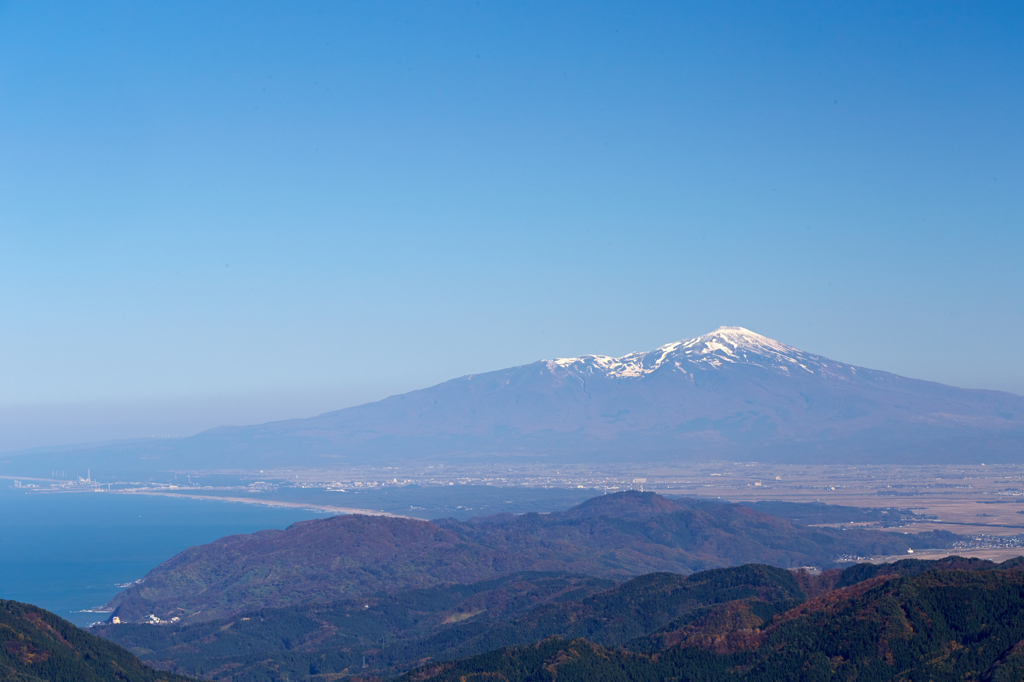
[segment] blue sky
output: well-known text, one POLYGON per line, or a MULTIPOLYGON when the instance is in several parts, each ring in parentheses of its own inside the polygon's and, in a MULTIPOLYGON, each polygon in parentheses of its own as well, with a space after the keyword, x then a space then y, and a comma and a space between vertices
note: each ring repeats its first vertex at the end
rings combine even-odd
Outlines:
POLYGON ((1024 5, 1017 3, 258 3, 0 3, 0 450, 63 442, 156 434, 185 434, 215 425, 310 415, 464 375, 556 356, 637 351, 705 332, 723 324, 744 326, 803 349, 852 363, 946 383, 1024 393, 1024 160, 1024 5))

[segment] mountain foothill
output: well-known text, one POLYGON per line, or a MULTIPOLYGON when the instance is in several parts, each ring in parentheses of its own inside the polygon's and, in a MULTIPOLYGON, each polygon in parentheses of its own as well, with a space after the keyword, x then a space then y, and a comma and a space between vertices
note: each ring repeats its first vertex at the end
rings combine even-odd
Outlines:
POLYGON ((115 597, 108 608, 122 622, 177 619, 187 623, 229 616, 247 610, 363 596, 385 590, 390 591, 487 580, 522 571, 558 572, 621 580, 658 570, 685 574, 712 568, 758 562, 787 567, 832 565, 840 555, 862 556, 904 554, 910 549, 948 546, 960 537, 944 531, 915 534, 805 526, 737 504, 693 498, 670 499, 656 494, 627 491, 593 498, 568 510, 543 514, 503 514, 466 521, 446 519, 433 522, 381 516, 347 515, 296 523, 286 529, 232 536, 186 550, 150 571, 141 581, 115 597))
MULTIPOLYGON (((838 564, 839 554, 891 554, 956 542, 957 535, 807 526, 739 504, 630 491, 595 497, 564 511, 429 522, 406 518, 352 515, 300 522, 285 529, 232 536, 187 550, 156 568, 111 601, 111 618, 88 634, 36 608, 10 601, 0 629, 7 680, 176 680, 188 676, 235 682, 401 678, 409 682, 485 679, 525 680, 786 679, 953 679, 1010 680, 1024 672, 1024 557, 1002 563, 953 557, 937 561, 909 559, 890 564, 838 564)), ((834 512, 815 504, 803 509, 790 503, 779 508, 795 517, 829 518, 834 512)))
MULTIPOLYGON (((479 679, 769 679, 778 669, 790 671, 785 679, 844 679, 894 679, 907 670, 941 671, 986 670, 994 681, 1021 669, 1014 647, 1024 639, 1024 618, 1011 617, 1013 607, 1024 611, 1024 558, 998 564, 978 559, 906 560, 891 564, 837 564, 840 554, 892 554, 949 544, 961 538, 950 533, 917 534, 808 526, 737 504, 630 491, 595 497, 564 511, 429 522, 415 519, 353 515, 301 522, 284 529, 229 537, 187 550, 156 568, 112 601, 110 621, 94 630, 152 666, 178 674, 227 681, 403 678, 410 681, 479 679), (957 620, 954 606, 959 599, 975 600, 968 619, 957 620), (984 630, 987 615, 1003 620, 990 633, 984 630)), ((827 517, 827 507, 789 504, 781 508, 793 516, 827 517)))
POLYGON ((155 666, 214 680, 295 680, 399 678, 402 682, 481 680, 801 680, 1017 680, 1024 671, 1024 558, 1001 563, 953 557, 936 561, 909 559, 886 565, 864 564, 816 573, 755 564, 697 572, 687 576, 663 572, 644 575, 613 585, 575 575, 527 573, 466 585, 453 585, 377 595, 373 598, 260 609, 221 619, 180 626, 110 625, 97 630, 155 666))

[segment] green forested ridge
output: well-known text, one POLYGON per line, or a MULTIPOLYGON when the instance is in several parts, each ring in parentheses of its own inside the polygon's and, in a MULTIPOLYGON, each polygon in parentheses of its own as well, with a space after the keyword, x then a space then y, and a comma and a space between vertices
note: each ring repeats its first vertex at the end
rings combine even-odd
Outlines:
MULTIPOLYGON (((230 618, 182 626, 120 625, 103 627, 98 631, 152 663, 183 673, 225 680, 313 679, 316 674, 349 673, 393 674, 430 660, 447 660, 513 645, 529 644, 554 636, 564 639, 583 638, 605 646, 624 646, 637 653, 654 654, 685 641, 724 645, 749 636, 743 631, 766 626, 778 614, 824 594, 860 567, 829 571, 817 576, 761 565, 746 565, 685 575, 666 573, 647 574, 613 587, 608 582, 571 576, 532 573, 469 585, 454 585, 389 595, 381 594, 366 600, 262 610, 230 618)), ((920 573, 924 568, 966 565, 979 570, 996 567, 988 561, 953 559, 936 562, 908 560, 886 567, 892 573, 920 573)))
POLYGON ((401 677, 405 681, 430 682, 494 679, 512 682, 557 679, 561 682, 589 680, 741 680, 762 681, 875 680, 1008 682, 1024 679, 1024 571, 1018 561, 997 567, 988 562, 973 562, 972 570, 931 567, 921 572, 922 563, 904 564, 847 587, 829 591, 784 612, 757 616, 751 602, 730 602, 705 611, 673 632, 664 630, 631 642, 624 648, 608 648, 583 639, 550 638, 532 645, 495 650, 472 658, 424 667, 401 677))
POLYGON ((43 681, 56 682, 185 682, 188 678, 153 669, 143 664, 132 654, 121 647, 85 631, 51 613, 31 605, 13 601, 0 600, 0 680, 27 682, 43 681))
MULTIPOLYGON (((487 649, 459 647, 495 622, 510 619, 541 603, 575 600, 614 587, 614 580, 532 572, 466 585, 449 585, 391 594, 382 593, 363 599, 255 611, 224 619, 181 626, 158 626, 127 624, 100 627, 95 630, 157 665, 189 674, 222 676, 217 670, 236 676, 245 671, 244 679, 261 680, 287 675, 293 680, 321 672, 361 671, 365 656, 374 670, 407 668, 421 660, 436 657, 438 651, 454 650, 453 655, 470 655, 487 649)), ((495 646, 519 642, 511 639, 495 646)))
POLYGON ((136 652, 147 661, 182 672, 224 679, 263 680, 287 673, 292 681, 317 672, 360 671, 365 656, 369 672, 399 672, 426 660, 441 660, 474 654, 509 645, 530 643, 549 636, 586 637, 614 646, 667 626, 704 607, 740 599, 753 600, 774 612, 801 602, 806 594, 792 572, 768 566, 748 565, 699 573, 689 576, 667 573, 645 575, 614 587, 607 581, 555 575, 529 574, 472 585, 420 590, 361 601, 265 610, 227 619, 178 627, 138 625, 105 626, 99 632, 136 652))
POLYGON ((499 515, 467 522, 450 519, 435 522, 354 515, 297 523, 287 529, 226 538, 187 550, 151 571, 142 582, 119 594, 110 604, 121 621, 147 621, 151 613, 165 620, 174 617, 190 622, 218 619, 251 610, 362 597, 382 590, 397 591, 451 583, 472 583, 532 569, 620 579, 661 571, 684 573, 757 561, 780 566, 829 565, 841 554, 890 555, 912 548, 945 546, 959 537, 949 533, 906 535, 877 531, 806 527, 738 505, 706 500, 670 500, 652 493, 625 492, 593 498, 568 510, 549 514, 499 515))
POLYGON ((1008 570, 1024 566, 1024 557, 1020 557, 996 564, 984 559, 958 557, 953 556, 939 560, 904 559, 894 563, 882 564, 863 563, 850 567, 842 572, 836 586, 845 587, 878 576, 898 575, 904 577, 910 577, 932 569, 991 570, 1008 570))

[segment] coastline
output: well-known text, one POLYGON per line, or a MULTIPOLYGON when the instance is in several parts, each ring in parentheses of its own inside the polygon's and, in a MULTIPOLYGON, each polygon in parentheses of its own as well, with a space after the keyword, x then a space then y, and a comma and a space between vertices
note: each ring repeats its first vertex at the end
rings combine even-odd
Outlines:
POLYGON ((125 495, 145 495, 172 498, 180 498, 202 500, 210 500, 240 503, 263 506, 288 508, 307 509, 344 514, 357 514, 398 518, 413 518, 406 516, 376 510, 309 503, 272 500, 257 500, 249 498, 240 497, 205 495, 156 491, 132 490, 124 490, 122 491, 109 491, 108 494, 125 495))

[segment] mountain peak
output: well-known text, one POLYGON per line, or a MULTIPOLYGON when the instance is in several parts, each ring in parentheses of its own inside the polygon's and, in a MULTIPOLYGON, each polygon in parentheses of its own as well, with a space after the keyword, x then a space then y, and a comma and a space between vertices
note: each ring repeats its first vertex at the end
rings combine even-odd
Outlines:
POLYGON ((728 355, 737 350, 753 351, 758 353, 781 354, 789 356, 800 354, 798 350, 770 338, 741 327, 729 326, 722 326, 709 333, 692 339, 679 342, 682 347, 689 348, 705 353, 721 351, 728 355))
POLYGON ((728 363, 767 364, 787 372, 793 367, 799 367, 808 372, 813 372, 806 364, 814 358, 796 349, 742 327, 734 326, 722 326, 709 333, 693 338, 670 343, 646 352, 636 352, 617 358, 600 355, 592 355, 570 358, 559 358, 549 362, 548 367, 553 371, 557 369, 584 369, 590 372, 602 372, 613 378, 638 378, 652 373, 668 363, 682 371, 682 363, 698 363, 716 368, 728 363))
POLYGON ((723 325, 715 329, 711 334, 733 332, 745 335, 762 336, 743 327, 723 325))
POLYGON ((683 342, 687 342, 716 340, 734 345, 757 346, 765 346, 780 349, 796 350, 775 340, 742 327, 734 326, 721 326, 711 332, 683 342))
MULTIPOLYGON (((704 335, 620 357, 595 355, 538 362, 450 380, 438 385, 307 419, 213 431, 193 438, 106 449, 124 471, 135 471, 141 457, 164 469, 215 468, 227 469, 324 467, 324 457, 338 458, 338 466, 433 461, 491 462, 494 457, 537 457, 553 463, 631 462, 766 461, 852 463, 924 463, 986 461, 1018 462, 1024 445, 1024 396, 959 389, 854 366, 794 348, 741 327, 720 327, 704 335)), ((53 462, 80 462, 84 451, 53 455, 53 462)))
POLYGON ((720 326, 711 332, 702 336, 704 337, 717 336, 733 338, 741 338, 766 339, 771 340, 766 337, 743 327, 735 326, 720 326))

